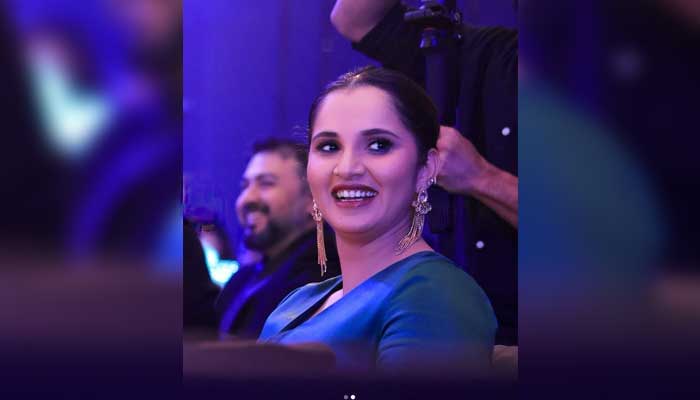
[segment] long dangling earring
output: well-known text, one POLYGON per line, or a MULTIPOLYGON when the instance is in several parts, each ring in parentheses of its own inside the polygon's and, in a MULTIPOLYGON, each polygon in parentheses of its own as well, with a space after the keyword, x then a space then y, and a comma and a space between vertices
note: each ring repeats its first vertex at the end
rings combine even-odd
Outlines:
POLYGON ((317 243, 318 263, 321 268, 321 278, 326 273, 327 267, 327 259, 325 249, 323 226, 322 214, 314 199, 313 202, 312 217, 316 223, 317 239, 317 243))
MULTIPOLYGON (((411 226, 409 231, 401 240, 395 249, 395 254, 398 255, 400 254, 420 238, 424 225, 425 215, 432 210, 431 204, 428 201, 428 197, 427 188, 420 190, 415 201, 413 201, 412 205, 414 209, 414 213, 411 226)), ((434 183, 436 179, 432 178, 429 181, 429 185, 434 183)))

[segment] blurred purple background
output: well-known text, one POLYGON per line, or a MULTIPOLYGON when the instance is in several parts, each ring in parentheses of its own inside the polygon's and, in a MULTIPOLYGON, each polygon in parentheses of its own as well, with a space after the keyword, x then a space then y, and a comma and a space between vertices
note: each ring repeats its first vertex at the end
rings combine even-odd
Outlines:
POLYGON ((182 309, 181 269, 182 239, 181 184, 182 142, 182 45, 180 0, 107 0, 93 1, 47 0, 7 0, 0 3, 0 78, 3 133, 0 160, 2 222, 0 232, 0 319, 6 322, 0 334, 0 366, 5 392, 40 395, 75 390, 101 397, 109 395, 133 397, 133 384, 140 385, 140 394, 162 394, 180 380, 182 309))
POLYGON ((521 378, 535 382, 563 381, 584 375, 588 381, 630 388, 626 396, 653 393, 647 386, 685 391, 699 350, 696 339, 700 323, 700 247, 700 224, 696 135, 700 68, 700 2, 689 0, 645 0, 641 1, 521 1, 520 6, 520 78, 519 82, 520 166, 520 237, 519 272, 522 350, 521 378), (655 379, 640 385, 636 378, 652 373, 655 379))
POLYGON ((21 188, 6 183, 5 210, 11 210, 1 237, 11 243, 38 242, 50 252, 76 260, 110 255, 132 258, 177 270, 181 252, 180 215, 182 123, 181 109, 182 79, 182 44, 181 10, 179 0, 106 0, 85 3, 65 0, 33 1, 7 1, 2 11, 7 14, 13 49, 7 57, 19 65, 15 86, 26 93, 26 104, 17 107, 32 121, 21 122, 8 141, 15 146, 7 154, 28 167, 7 178, 21 188), (18 154, 35 154, 42 162, 20 161, 18 154), (46 187, 32 176, 52 176, 46 187), (18 197, 15 193, 23 193, 27 198, 18 197))

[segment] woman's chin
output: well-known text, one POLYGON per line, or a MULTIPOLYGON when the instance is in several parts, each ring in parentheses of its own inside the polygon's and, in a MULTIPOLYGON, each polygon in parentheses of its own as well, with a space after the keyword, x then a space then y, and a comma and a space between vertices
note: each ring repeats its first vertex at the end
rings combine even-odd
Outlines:
POLYGON ((355 237, 364 235, 371 236, 373 229, 373 224, 369 223, 363 223, 359 221, 354 221, 350 222, 345 222, 334 224, 336 225, 330 224, 336 234, 342 236, 351 236, 355 237))

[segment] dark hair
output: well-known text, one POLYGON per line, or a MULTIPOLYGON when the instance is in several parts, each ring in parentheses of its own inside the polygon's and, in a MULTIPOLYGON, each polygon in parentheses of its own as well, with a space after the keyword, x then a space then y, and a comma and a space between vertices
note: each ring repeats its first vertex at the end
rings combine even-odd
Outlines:
POLYGON ((302 179, 306 179, 306 168, 308 157, 308 150, 304 143, 291 139, 274 137, 270 137, 254 143, 251 158, 258 153, 271 152, 278 153, 284 158, 294 157, 299 165, 298 171, 299 175, 302 179))
POLYGON ((439 121, 438 112, 433 102, 424 90, 412 80, 399 72, 388 69, 371 66, 366 66, 341 75, 338 79, 328 84, 313 102, 309 113, 308 124, 308 139, 310 143, 314 122, 320 105, 329 93, 341 89, 346 89, 363 86, 371 86, 382 90, 390 95, 395 109, 402 123, 414 136, 418 149, 418 157, 422 164, 426 161, 429 149, 436 147, 439 131, 439 121))

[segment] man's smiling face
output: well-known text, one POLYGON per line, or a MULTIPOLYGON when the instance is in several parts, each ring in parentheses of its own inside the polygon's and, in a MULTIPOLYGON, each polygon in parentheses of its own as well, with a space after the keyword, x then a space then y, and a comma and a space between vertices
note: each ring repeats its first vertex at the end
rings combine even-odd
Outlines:
POLYGON ((266 249, 282 240, 305 224, 309 217, 311 198, 305 182, 300 175, 301 166, 293 156, 286 157, 279 152, 270 151, 255 154, 248 164, 241 181, 241 192, 236 201, 236 208, 238 220, 243 228, 244 242, 247 247, 265 253, 266 249))

